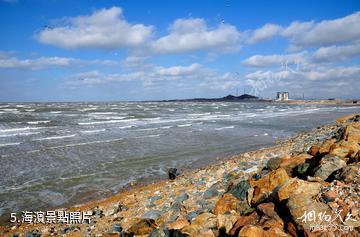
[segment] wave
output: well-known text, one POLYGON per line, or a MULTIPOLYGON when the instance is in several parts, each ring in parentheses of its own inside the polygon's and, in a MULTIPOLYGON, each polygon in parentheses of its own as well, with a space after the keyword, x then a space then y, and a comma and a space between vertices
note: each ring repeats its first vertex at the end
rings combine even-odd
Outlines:
POLYGON ((163 134, 156 134, 152 135, 149 135, 137 137, 138 138, 147 138, 158 137, 162 135, 163 134))
POLYGON ((26 136, 38 134, 41 132, 23 132, 25 133, 19 132, 21 133, 6 134, 0 135, 0 137, 5 137, 20 136, 26 136))
POLYGON ((116 128, 122 129, 131 128, 135 126, 129 125, 128 126, 124 126, 118 127, 116 128))
POLYGON ((21 143, 7 143, 3 144, 0 144, 0 147, 9 146, 18 145, 21 143))
POLYGON ((3 129, 1 130, 0 128, 0 133, 15 132, 19 131, 34 130, 43 129, 47 127, 25 127, 23 128, 15 128, 7 129, 3 129))
POLYGON ((31 141, 37 141, 48 140, 61 139, 68 138, 76 136, 76 134, 73 134, 71 135, 57 136, 49 137, 34 139, 31 141))
POLYGON ((133 121, 137 121, 137 119, 123 119, 121 120, 112 120, 104 121, 88 122, 79 122, 78 125, 91 125, 102 124, 115 123, 128 122, 133 121))
POLYGON ((34 125, 42 123, 49 123, 52 121, 50 120, 45 120, 43 121, 28 121, 27 123, 31 125, 34 125))
POLYGON ((193 125, 191 124, 179 124, 181 125, 177 125, 177 127, 188 127, 193 125))
POLYGON ((90 133, 97 133, 102 132, 107 130, 105 129, 98 129, 96 130, 92 130, 81 131, 79 132, 87 134, 90 133))
POLYGON ((226 126, 228 127, 223 127, 217 128, 214 130, 218 130, 218 131, 226 129, 232 129, 235 127, 233 126, 226 126))

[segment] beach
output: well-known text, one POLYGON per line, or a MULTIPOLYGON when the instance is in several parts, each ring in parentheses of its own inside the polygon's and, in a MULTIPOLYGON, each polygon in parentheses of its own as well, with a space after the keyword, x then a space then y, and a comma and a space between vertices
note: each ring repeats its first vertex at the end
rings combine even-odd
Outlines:
POLYGON ((59 210, 78 211, 91 213, 91 224, 31 224, 23 223, 1 227, 1 234, 7 236, 14 234, 28 234, 28 236, 91 236, 294 236, 334 236, 357 236, 359 232, 359 130, 359 117, 351 115, 330 124, 322 126, 307 132, 303 132, 274 146, 240 154, 204 167, 184 172, 173 180, 165 179, 144 185, 136 185, 110 197, 59 210), (332 217, 332 223, 338 224, 330 231, 325 229, 328 223, 328 216, 332 217), (314 210, 316 217, 305 222, 301 220, 314 210), (316 218, 319 214, 326 216, 320 221, 316 218), (336 219, 338 209, 342 211, 336 219))

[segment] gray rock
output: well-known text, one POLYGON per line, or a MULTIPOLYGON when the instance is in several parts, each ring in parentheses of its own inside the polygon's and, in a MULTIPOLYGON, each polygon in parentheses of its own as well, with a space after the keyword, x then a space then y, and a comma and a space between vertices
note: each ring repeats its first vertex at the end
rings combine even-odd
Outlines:
POLYGON ((151 210, 147 212, 141 217, 144 219, 150 219, 154 220, 158 219, 161 215, 161 212, 157 210, 151 210))
POLYGON ((280 165, 282 161, 282 159, 277 157, 276 158, 272 158, 268 160, 267 165, 267 167, 271 170, 276 170, 280 165))
POLYGON ((346 162, 342 160, 336 156, 328 155, 327 155, 322 158, 320 166, 317 168, 314 174, 315 177, 319 177, 324 180, 326 180, 333 172, 342 168, 346 166, 346 162))
POLYGON ((218 182, 214 184, 208 189, 203 193, 203 197, 206 199, 207 199, 220 195, 220 192, 217 190, 221 188, 219 184, 219 182, 218 182))
POLYGON ((189 197, 190 196, 186 193, 184 193, 180 195, 174 200, 177 202, 182 202, 188 199, 189 197))
POLYGON ((31 232, 27 232, 25 233, 25 237, 41 237, 41 231, 36 229, 31 232))
POLYGON ((120 224, 114 224, 112 227, 112 231, 115 232, 119 233, 122 232, 123 229, 120 224))
POLYGON ((248 181, 243 180, 230 189, 229 193, 230 193, 241 200, 246 200, 247 196, 248 189, 250 188, 248 181))
POLYGON ((199 212, 197 211, 193 211, 189 213, 188 212, 187 217, 188 221, 192 222, 191 221, 197 216, 198 216, 199 212))
POLYGON ((160 228, 158 229, 154 229, 148 237, 167 237, 170 235, 168 235, 168 231, 166 230, 160 229, 160 228), (165 233, 166 231, 167 233, 165 233))

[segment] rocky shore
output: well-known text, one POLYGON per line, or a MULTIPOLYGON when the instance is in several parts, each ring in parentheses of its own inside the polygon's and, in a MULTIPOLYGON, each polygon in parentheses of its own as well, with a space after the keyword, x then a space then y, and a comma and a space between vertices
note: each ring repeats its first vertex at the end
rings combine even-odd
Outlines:
POLYGON ((339 119, 333 124, 322 126, 312 131, 300 134, 273 147, 245 153, 207 167, 184 173, 172 180, 166 180, 143 186, 138 186, 105 199, 70 208, 66 211, 88 211, 91 215, 91 224, 31 224, 21 223, 0 227, 0 236, 124 236, 177 237, 186 236, 203 237, 226 236, 256 237, 260 236, 359 236, 360 224, 360 168, 360 128, 359 115, 352 115, 339 119))

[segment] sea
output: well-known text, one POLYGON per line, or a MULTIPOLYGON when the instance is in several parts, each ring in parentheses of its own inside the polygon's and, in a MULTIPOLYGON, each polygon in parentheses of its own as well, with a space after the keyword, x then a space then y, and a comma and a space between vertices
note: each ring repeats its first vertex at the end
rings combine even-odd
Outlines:
POLYGON ((80 103, 0 103, 0 217, 13 212, 45 210, 67 206, 105 197, 117 192, 133 182, 149 182, 161 178, 166 178, 168 168, 175 167, 182 171, 202 166, 223 158, 243 152, 274 145, 277 139, 286 139, 302 131, 310 130, 327 123, 334 122, 335 118, 352 113, 360 113, 360 106, 354 106, 278 104, 255 102, 244 103, 232 102, 107 102, 84 102, 80 103))

